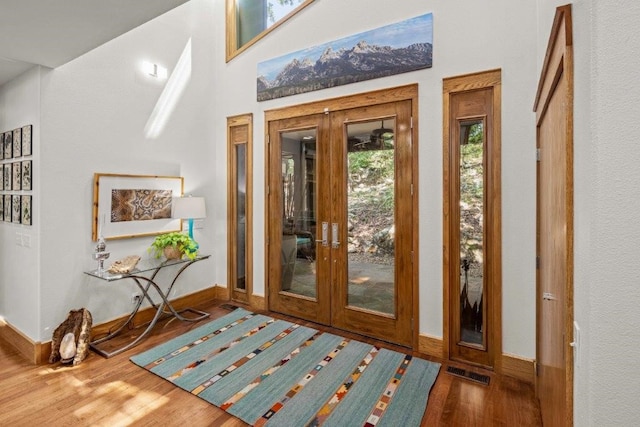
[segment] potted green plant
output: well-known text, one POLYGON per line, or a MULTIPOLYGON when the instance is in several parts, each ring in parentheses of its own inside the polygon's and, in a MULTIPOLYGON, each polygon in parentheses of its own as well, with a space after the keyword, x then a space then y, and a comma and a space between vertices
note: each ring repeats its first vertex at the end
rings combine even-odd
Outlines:
POLYGON ((179 232, 172 232, 159 235, 155 238, 148 250, 157 258, 161 258, 163 255, 168 259, 179 259, 185 256, 192 260, 196 258, 198 250, 198 244, 186 234, 179 232))

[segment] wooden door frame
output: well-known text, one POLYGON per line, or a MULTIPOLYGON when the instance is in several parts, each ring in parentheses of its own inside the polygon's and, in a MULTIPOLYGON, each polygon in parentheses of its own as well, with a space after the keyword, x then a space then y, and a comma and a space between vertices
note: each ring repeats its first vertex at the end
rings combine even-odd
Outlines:
POLYGON ((253 116, 250 112, 246 114, 227 117, 227 162, 228 166, 227 187, 228 196, 227 211, 227 268, 228 298, 235 301, 252 304, 253 294, 253 182, 253 116), (236 262, 237 254, 237 245, 235 239, 231 237, 237 229, 237 204, 235 198, 231 196, 236 190, 237 176, 235 147, 240 144, 246 144, 246 182, 245 205, 246 222, 245 247, 245 290, 236 290, 237 274, 237 266, 236 262))
POLYGON ((455 234, 451 232, 451 228, 459 224, 453 224, 450 212, 453 207, 450 195, 452 189, 450 147, 451 130, 450 125, 451 118, 450 99, 452 94, 489 88, 493 89, 493 105, 492 142, 491 151, 486 153, 492 163, 490 169, 484 173, 491 174, 492 185, 486 189, 485 199, 487 203, 486 209, 492 214, 485 216, 486 223, 491 222, 492 234, 488 237, 493 243, 486 254, 486 259, 491 259, 491 264, 487 266, 486 286, 491 286, 490 297, 486 307, 488 312, 486 317, 491 326, 488 332, 488 339, 490 347, 490 366, 482 366, 491 368, 500 373, 502 368, 502 300, 501 224, 501 70, 497 69, 447 78, 443 79, 443 357, 448 361, 451 356, 451 342, 452 322, 451 297, 458 298, 458 294, 453 297, 450 290, 452 273, 458 275, 458 269, 452 263, 452 246, 450 242, 455 234))
MULTIPOLYGON (((546 112, 553 93, 560 80, 564 79, 567 89, 565 101, 565 118, 566 164, 565 179, 566 203, 565 207, 566 219, 566 260, 565 301, 559 301, 565 305, 565 314, 563 331, 566 338, 563 350, 565 355, 565 367, 566 425, 573 425, 573 348, 571 344, 573 340, 574 302, 573 279, 574 274, 573 253, 573 237, 574 233, 573 216, 574 211, 573 206, 573 98, 574 76, 571 4, 557 7, 541 73, 534 105, 537 129, 546 112)), ((540 327, 540 314, 542 298, 539 269, 536 269, 536 356, 538 359, 540 327)), ((536 228, 536 254, 539 254, 540 247, 539 232, 540 219, 537 211, 536 228)), ((537 169, 537 180, 536 197, 539 198, 539 163, 537 169)), ((540 149, 539 135, 536 135, 536 148, 540 149)), ((536 393, 538 386, 538 378, 536 374, 536 393)))
MULTIPOLYGON (((264 128, 265 142, 265 196, 269 190, 270 162, 270 146, 268 139, 270 121, 329 112, 370 106, 400 101, 411 100, 412 116, 411 144, 415 154, 412 159, 413 189, 415 200, 412 211, 412 219, 415 226, 415 236, 412 247, 413 256, 412 271, 413 288, 412 295, 413 299, 412 314, 412 348, 418 348, 419 344, 419 289, 419 270, 418 266, 419 252, 419 233, 418 184, 418 136, 419 132, 418 121, 418 102, 419 94, 417 83, 408 85, 317 101, 270 110, 265 110, 264 128)), ((265 245, 264 249, 265 277, 269 275, 269 259, 268 252, 269 223, 265 220, 265 245)), ((268 218, 268 203, 265 203, 264 218, 268 218)), ((265 300, 268 301, 268 287, 265 282, 265 300)))

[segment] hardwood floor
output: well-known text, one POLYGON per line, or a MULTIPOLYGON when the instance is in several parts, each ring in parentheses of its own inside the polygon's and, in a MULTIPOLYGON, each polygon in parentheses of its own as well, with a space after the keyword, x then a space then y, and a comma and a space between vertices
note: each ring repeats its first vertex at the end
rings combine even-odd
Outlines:
MULTIPOLYGON (((173 319, 160 321, 152 334, 137 347, 107 360, 92 352, 78 367, 66 367, 58 364, 37 366, 31 364, 4 341, 0 341, 0 425, 23 426, 43 425, 56 426, 137 426, 154 425, 177 426, 245 426, 246 424, 203 400, 138 367, 129 361, 129 357, 203 324, 206 320, 193 325, 173 319)), ((432 390, 422 422, 423 426, 541 426, 539 406, 532 387, 519 381, 490 374, 490 383, 488 387, 446 373, 448 364, 444 364, 432 390)), ((401 351, 400 347, 301 321, 295 320, 300 323, 401 351)), ((213 302, 196 308, 210 312, 214 319, 230 312, 219 302, 213 302)), ((132 338, 139 330, 133 329, 117 339, 122 341, 132 338)), ((418 353, 413 354, 429 359, 418 353)))

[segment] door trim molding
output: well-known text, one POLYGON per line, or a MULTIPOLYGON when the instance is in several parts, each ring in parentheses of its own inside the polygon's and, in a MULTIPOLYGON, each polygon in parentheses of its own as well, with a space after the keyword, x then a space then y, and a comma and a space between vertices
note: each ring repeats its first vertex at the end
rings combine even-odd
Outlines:
POLYGON ((237 229, 237 221, 236 216, 238 207, 236 198, 233 196, 236 190, 237 178, 235 146, 244 144, 246 148, 246 164, 245 213, 246 217, 245 224, 245 290, 236 290, 237 270, 236 260, 237 252, 237 246, 236 239, 227 238, 227 281, 229 288, 230 298, 247 304, 253 296, 253 113, 239 115, 227 117, 227 161, 228 165, 227 178, 227 236, 234 236, 237 229))
POLYGON ((483 89, 492 88, 492 97, 493 119, 491 125, 491 135, 492 145, 486 151, 492 163, 485 173, 490 176, 491 187, 487 188, 485 198, 489 212, 485 233, 492 232, 486 239, 494 242, 487 250, 485 257, 492 260, 487 262, 487 286, 491 286, 490 297, 487 304, 487 318, 490 328, 488 332, 490 368, 501 374, 502 364, 502 285, 501 236, 501 69, 495 69, 446 78, 443 81, 443 253, 443 358, 448 361, 451 356, 451 341, 450 336, 452 331, 451 318, 451 274, 452 264, 451 257, 452 247, 450 243, 452 222, 451 211, 451 175, 450 142, 451 134, 450 123, 451 119, 450 102, 451 95, 483 89))
MULTIPOLYGON (((412 163, 413 202, 412 213, 412 219, 415 230, 412 249, 413 255, 412 269, 413 289, 412 294, 413 298, 412 337, 412 348, 416 349, 419 345, 419 277, 418 258, 419 260, 419 211, 418 207, 419 181, 418 167, 419 163, 418 136, 419 132, 419 116, 418 111, 419 88, 418 83, 378 90, 278 108, 264 111, 265 176, 265 184, 264 195, 268 194, 270 168, 269 163, 269 152, 270 148, 269 139, 269 122, 283 119, 364 107, 407 100, 411 101, 412 128, 410 137, 413 152, 412 163)), ((265 265, 265 279, 269 274, 268 244, 269 232, 269 224, 266 220, 265 229, 264 259, 265 265)), ((265 203, 264 218, 268 218, 268 203, 265 203)), ((268 301, 268 287, 265 282, 265 300, 268 301)))

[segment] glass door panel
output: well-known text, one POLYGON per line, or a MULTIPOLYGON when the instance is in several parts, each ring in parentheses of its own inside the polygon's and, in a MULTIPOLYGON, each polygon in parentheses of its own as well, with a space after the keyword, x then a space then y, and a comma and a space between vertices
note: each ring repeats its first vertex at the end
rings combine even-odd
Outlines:
POLYGON ((372 106, 299 117, 269 121, 269 194, 268 201, 269 270, 268 298, 270 310, 326 324, 411 347, 414 292, 414 266, 412 260, 415 227, 413 217, 413 160, 411 140, 411 101, 401 101, 372 106))
POLYGON ((280 139, 281 143, 282 197, 282 234, 281 238, 282 258, 281 290, 301 296, 317 299, 317 273, 315 240, 316 230, 316 214, 315 207, 317 203, 314 197, 317 193, 315 176, 316 166, 316 129, 310 129, 281 133, 280 139))
POLYGON ((412 346, 413 280, 413 215, 411 121, 411 101, 404 101, 341 111, 333 114, 331 120, 332 149, 331 154, 332 199, 331 234, 332 325, 399 344, 412 346), (338 228, 336 241, 333 231, 334 226, 338 228))
POLYGON ((395 159, 394 140, 395 118, 347 125, 347 218, 348 306, 393 315, 395 314, 395 174, 395 159))
POLYGON ((461 344, 469 344, 473 346, 485 347, 483 324, 484 305, 483 301, 484 287, 484 183, 484 125, 482 120, 460 122, 460 146, 459 150, 460 198, 459 202, 460 210, 460 294, 460 338, 461 344))
POLYGON ((269 309, 275 311, 324 324, 330 323, 330 257, 328 239, 323 242, 322 221, 328 221, 330 208, 329 198, 330 186, 317 184, 329 182, 329 169, 328 118, 323 114, 269 121, 269 170, 268 227, 269 244, 268 295, 269 309))
POLYGON ((236 171, 236 193, 235 195, 237 203, 236 212, 236 243, 236 272, 235 276, 236 278, 235 289, 246 290, 246 192, 246 144, 237 144, 235 147, 236 171))

